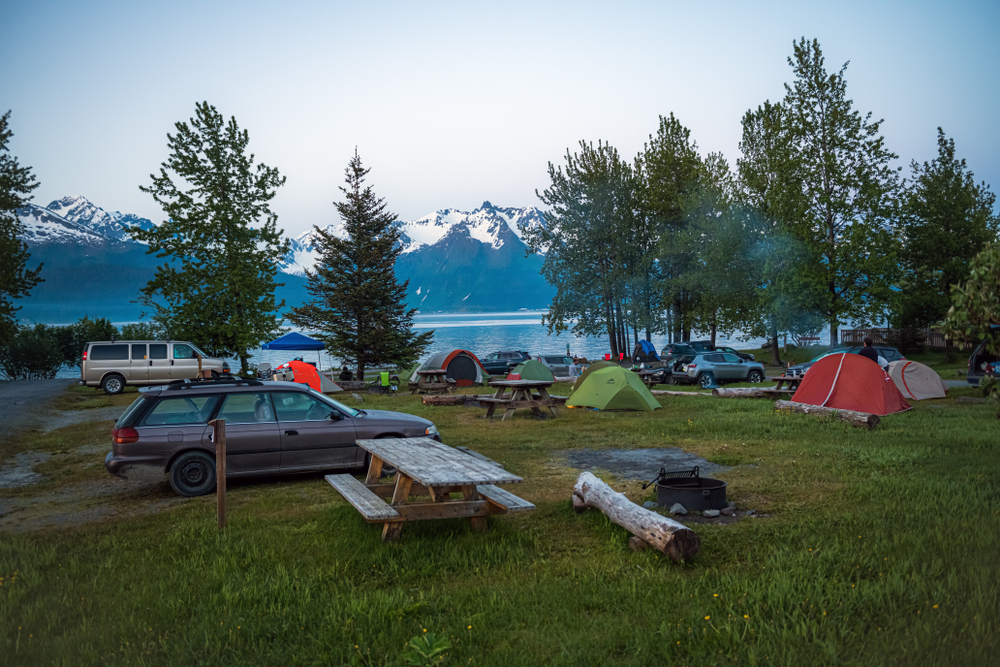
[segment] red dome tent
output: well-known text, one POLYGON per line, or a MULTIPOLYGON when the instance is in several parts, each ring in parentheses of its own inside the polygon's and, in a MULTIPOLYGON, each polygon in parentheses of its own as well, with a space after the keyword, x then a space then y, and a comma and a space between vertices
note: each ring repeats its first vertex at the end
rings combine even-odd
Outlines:
MULTIPOLYGON (((471 386, 483 383, 489 375, 485 370, 477 357, 469 351, 458 349, 447 352, 442 352, 435 355, 422 364, 417 370, 445 369, 447 379, 455 380, 457 386, 471 386)), ((415 371, 410 380, 414 382, 418 379, 415 371)))
POLYGON ((876 363, 865 357, 854 354, 833 354, 819 360, 809 369, 792 399, 795 402, 838 409, 859 411, 883 416, 911 409, 909 404, 886 372, 876 363))

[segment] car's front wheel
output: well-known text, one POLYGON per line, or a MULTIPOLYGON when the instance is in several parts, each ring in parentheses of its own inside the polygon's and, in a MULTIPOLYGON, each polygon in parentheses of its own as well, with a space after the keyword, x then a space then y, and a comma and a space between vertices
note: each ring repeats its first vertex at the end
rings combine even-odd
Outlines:
POLYGON ((190 451, 182 454, 175 460, 170 472, 170 483, 175 492, 183 496, 189 497, 205 495, 213 490, 216 484, 216 467, 214 459, 206 453, 198 451, 190 451))
POLYGON ((763 381, 764 377, 760 371, 756 370, 751 370, 748 375, 747 381, 751 383, 759 383, 763 381))

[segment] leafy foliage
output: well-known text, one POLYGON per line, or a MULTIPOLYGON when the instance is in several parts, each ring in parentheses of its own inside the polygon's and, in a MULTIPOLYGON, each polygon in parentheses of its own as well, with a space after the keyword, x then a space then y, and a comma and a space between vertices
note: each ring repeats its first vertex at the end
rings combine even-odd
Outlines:
POLYGON ((65 363, 79 367, 82 363, 82 352, 87 342, 106 341, 123 338, 116 327, 106 318, 98 318, 90 319, 88 315, 73 324, 62 327, 53 327, 51 331, 64 359, 65 363))
POLYGON ((64 356, 55 337, 53 328, 42 324, 37 324, 33 327, 19 328, 13 336, 0 345, 0 372, 9 380, 53 379, 63 363, 64 356))
POLYGON ((398 283, 395 277, 395 262, 402 250, 399 241, 401 232, 395 215, 387 211, 384 200, 376 197, 371 187, 363 185, 369 170, 364 168, 356 152, 345 171, 345 187, 340 188, 347 200, 335 205, 344 223, 345 238, 341 239, 317 226, 314 247, 321 256, 314 270, 307 270, 308 290, 313 299, 299 307, 292 308, 288 318, 295 324, 316 333, 311 334, 325 342, 330 353, 357 365, 357 376, 363 379, 366 366, 394 365, 400 368, 411 366, 431 342, 433 331, 416 335, 411 327, 415 309, 407 309, 405 299, 408 282, 398 283))
POLYGON ((972 172, 966 169, 965 160, 956 159, 954 140, 946 138, 943 130, 938 127, 938 155, 932 162, 911 163, 912 183, 906 191, 902 207, 902 229, 905 240, 901 253, 904 274, 894 304, 893 322, 895 326, 924 328, 937 323, 947 314, 951 301, 950 287, 957 284, 969 275, 969 262, 987 242, 996 242, 1000 219, 994 212, 995 196, 986 184, 977 185, 972 172))
POLYGON ((413 638, 406 644, 406 649, 401 656, 406 664, 418 667, 430 667, 441 663, 446 659, 448 650, 452 648, 451 642, 444 634, 434 633, 424 633, 413 638))
POLYGON ((5 339, 16 334, 15 314, 18 309, 11 300, 27 296, 31 288, 43 280, 39 275, 42 265, 33 270, 26 267, 29 258, 28 247, 19 237, 23 230, 16 209, 23 207, 32 198, 29 193, 40 185, 29 167, 21 167, 17 159, 9 154, 8 142, 13 135, 9 128, 10 111, 0 116, 0 256, 3 260, 0 264, 0 339, 5 339))
POLYGON ((238 356, 245 375, 249 351, 282 332, 277 311, 285 304, 275 299, 277 259, 286 255, 290 247, 277 226, 277 217, 268 204, 285 180, 276 169, 262 164, 254 165, 254 155, 246 153, 249 142, 248 131, 240 129, 234 117, 227 122, 215 107, 203 102, 196 105, 196 116, 188 122, 176 122, 177 135, 167 135, 170 155, 148 187, 140 186, 141 191, 151 194, 168 218, 154 230, 129 229, 136 239, 149 243, 149 252, 172 261, 159 267, 154 278, 142 289, 142 301, 171 337, 192 341, 214 357, 238 356))
POLYGON ((162 326, 156 322, 136 322, 122 325, 120 332, 120 338, 123 340, 161 340, 166 338, 166 332, 162 326))

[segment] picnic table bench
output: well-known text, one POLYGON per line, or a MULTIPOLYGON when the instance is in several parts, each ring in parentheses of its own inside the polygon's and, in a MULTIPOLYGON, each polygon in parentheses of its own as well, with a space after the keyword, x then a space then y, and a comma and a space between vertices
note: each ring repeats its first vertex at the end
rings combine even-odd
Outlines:
POLYGON ((665 369, 650 370, 643 370, 638 373, 639 377, 648 388, 652 388, 656 383, 653 377, 662 374, 665 369))
POLYGON ((479 403, 488 405, 486 419, 491 419, 498 407, 504 408, 505 411, 501 421, 505 420, 517 409, 527 408, 540 417, 542 408, 547 408, 553 416, 559 417, 557 406, 565 404, 566 397, 549 396, 547 389, 555 383, 551 381, 529 380, 495 380, 488 383, 497 390, 492 397, 479 397, 479 403), (532 393, 535 389, 539 393, 532 393))
POLYGON ((495 485, 503 483, 517 483, 524 481, 478 453, 450 447, 430 438, 388 438, 372 440, 357 440, 355 444, 372 454, 365 483, 348 474, 327 475, 325 479, 360 513, 367 523, 384 523, 382 536, 383 542, 397 539, 405 522, 431 519, 468 518, 475 531, 487 529, 486 516, 535 509, 533 504, 495 485), (391 483, 381 483, 383 465, 394 466, 397 471, 391 483), (461 498, 452 498, 452 494, 461 494, 461 498), (388 504, 383 498, 391 498, 388 504))
POLYGON ((447 378, 445 369, 430 369, 426 370, 418 370, 416 374, 420 377, 416 383, 411 382, 410 387, 412 388, 411 395, 423 393, 444 392, 450 394, 455 385, 455 381, 447 378))
POLYGON ((775 381, 776 385, 772 388, 768 389, 762 389, 761 391, 766 394, 779 397, 787 394, 790 398, 795 393, 799 385, 803 381, 803 376, 788 376, 782 375, 766 378, 769 380, 775 381), (784 387, 785 383, 789 386, 784 387))

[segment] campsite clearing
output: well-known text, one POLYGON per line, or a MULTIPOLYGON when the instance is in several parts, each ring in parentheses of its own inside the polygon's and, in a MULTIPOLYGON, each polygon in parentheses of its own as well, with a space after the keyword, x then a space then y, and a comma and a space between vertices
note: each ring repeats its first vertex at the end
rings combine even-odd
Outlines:
MULTIPOLYGON (((537 506, 534 512, 491 517, 489 533, 474 533, 465 521, 422 521, 406 527, 398 543, 388 544, 318 475, 229 483, 229 526, 217 531, 212 497, 176 500, 166 483, 102 494, 100 515, 75 514, 76 505, 48 499, 106 478, 98 454, 79 455, 79 446, 106 441, 109 421, 10 438, 0 446, 3 464, 21 451, 50 452, 53 457, 35 467, 43 482, 0 492, 0 505, 34 502, 31 518, 17 511, 8 517, 21 531, 0 538, 0 616, 10 620, 0 632, 0 647, 11 664, 85 663, 186 665, 198 660, 219 663, 399 664, 403 644, 425 630, 452 637, 447 665, 610 664, 614 665, 744 663, 824 664, 845 655, 855 664, 990 664, 1000 636, 1000 585, 995 555, 1000 545, 1000 426, 993 406, 958 402, 980 394, 972 388, 952 388, 947 399, 919 402, 911 411, 886 417, 875 432, 773 410, 772 400, 658 397, 663 409, 647 412, 568 411, 559 419, 536 421, 526 410, 514 414, 501 430, 483 420, 481 411, 422 405, 419 396, 367 396, 365 408, 403 410, 435 420, 446 443, 479 451, 524 479, 516 494, 537 506), (713 475, 729 482, 729 499, 770 517, 697 525, 702 548, 692 562, 678 566, 657 551, 630 552, 627 532, 596 511, 575 515, 568 499, 580 469, 568 465, 566 450, 651 449, 674 446, 731 468, 713 475), (38 530, 34 516, 55 510, 64 520, 38 530)), ((67 407, 127 405, 132 396, 109 398, 71 386, 61 403, 67 407)), ((616 479, 594 471, 637 504, 655 497, 636 480, 616 479)))

